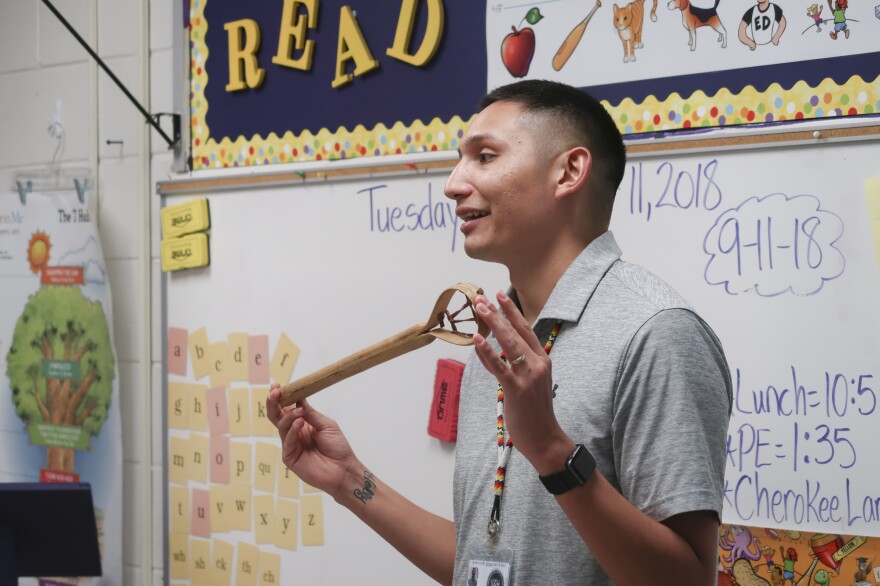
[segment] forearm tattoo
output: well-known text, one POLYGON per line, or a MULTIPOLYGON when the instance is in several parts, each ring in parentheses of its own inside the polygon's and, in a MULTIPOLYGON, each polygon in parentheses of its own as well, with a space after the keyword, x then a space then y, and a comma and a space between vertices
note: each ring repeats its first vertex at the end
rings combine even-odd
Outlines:
POLYGON ((363 474, 364 484, 363 488, 356 488, 354 491, 354 496, 362 502, 366 504, 371 499, 372 499, 375 493, 376 484, 374 481, 374 475, 366 469, 363 474))

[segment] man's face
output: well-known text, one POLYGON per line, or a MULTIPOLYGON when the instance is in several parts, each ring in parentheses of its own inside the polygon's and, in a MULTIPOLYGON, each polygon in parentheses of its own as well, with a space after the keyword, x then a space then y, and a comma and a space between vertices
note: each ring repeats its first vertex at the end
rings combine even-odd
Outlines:
POLYGON ((524 115, 521 105, 511 102, 496 102, 477 115, 460 145, 460 160, 447 181, 445 194, 456 201, 456 211, 461 220, 460 228, 465 237, 465 250, 470 257, 509 265, 547 241, 546 234, 554 229, 552 217, 555 187, 547 163, 551 157, 539 151, 541 147, 535 137, 539 134, 532 128, 540 118, 524 115))

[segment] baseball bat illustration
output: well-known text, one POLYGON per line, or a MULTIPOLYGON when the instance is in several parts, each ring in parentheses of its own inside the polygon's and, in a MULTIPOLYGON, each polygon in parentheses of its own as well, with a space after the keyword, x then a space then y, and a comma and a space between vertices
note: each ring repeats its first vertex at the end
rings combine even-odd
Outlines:
POLYGON ((596 0, 596 3, 584 20, 583 20, 571 31, 563 42, 552 61, 553 70, 559 71, 566 63, 579 43, 585 31, 587 26, 597 9, 601 7, 601 0, 596 0))

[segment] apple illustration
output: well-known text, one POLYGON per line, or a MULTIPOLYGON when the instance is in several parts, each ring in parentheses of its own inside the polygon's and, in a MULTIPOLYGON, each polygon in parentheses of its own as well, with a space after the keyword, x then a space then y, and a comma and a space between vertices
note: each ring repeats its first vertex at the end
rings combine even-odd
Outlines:
POLYGON ((535 37, 533 29, 528 27, 518 30, 514 27, 511 27, 513 32, 509 33, 504 39, 501 46, 501 55, 503 63, 512 76, 519 78, 524 77, 528 72, 535 50, 535 37))
MULTIPOLYGON (((534 55, 536 42, 533 28, 525 27, 518 30, 515 26, 511 26, 512 33, 507 34, 501 43, 501 54, 502 62, 512 76, 520 78, 528 74, 530 64, 534 55)), ((531 8, 519 23, 521 27, 524 21, 531 25, 537 24, 543 17, 538 8, 531 8)))

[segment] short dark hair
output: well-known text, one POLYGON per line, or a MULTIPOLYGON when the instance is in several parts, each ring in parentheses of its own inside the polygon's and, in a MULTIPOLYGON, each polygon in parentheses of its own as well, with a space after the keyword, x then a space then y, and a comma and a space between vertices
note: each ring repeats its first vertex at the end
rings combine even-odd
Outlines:
POLYGON ((621 134, 611 116, 598 100, 583 90, 558 82, 543 80, 524 80, 494 89, 480 100, 479 112, 498 101, 509 101, 522 105, 525 111, 549 115, 563 122, 565 127, 573 129, 573 137, 582 145, 590 150, 593 161, 593 168, 607 189, 608 207, 609 214, 618 187, 623 179, 626 163, 626 152, 621 134))

